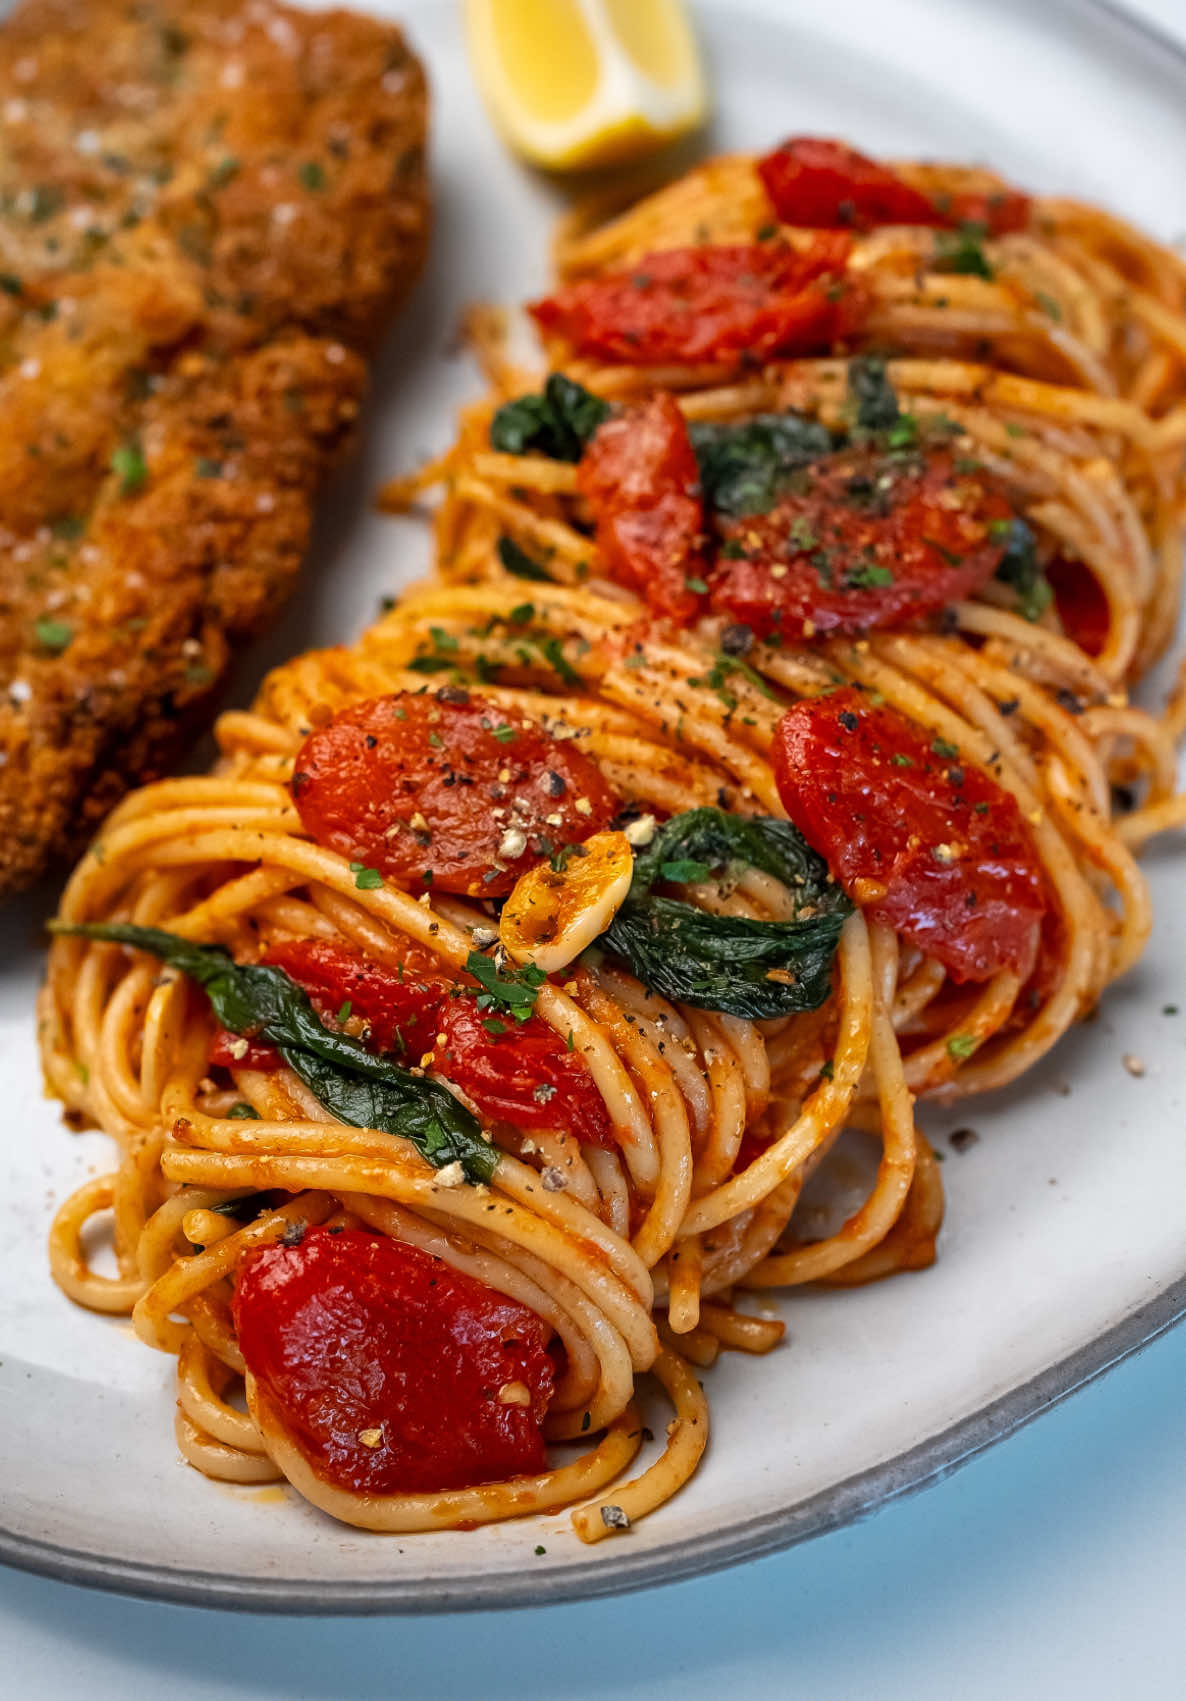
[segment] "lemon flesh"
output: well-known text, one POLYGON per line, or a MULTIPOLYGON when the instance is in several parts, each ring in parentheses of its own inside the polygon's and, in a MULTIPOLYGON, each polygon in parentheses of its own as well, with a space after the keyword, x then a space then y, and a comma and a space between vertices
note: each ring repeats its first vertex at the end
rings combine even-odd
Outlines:
POLYGON ((516 151, 532 162, 555 170, 575 170, 641 156, 702 122, 706 105, 704 80, 695 40, 679 0, 467 0, 466 14, 470 51, 476 78, 494 122, 516 151))

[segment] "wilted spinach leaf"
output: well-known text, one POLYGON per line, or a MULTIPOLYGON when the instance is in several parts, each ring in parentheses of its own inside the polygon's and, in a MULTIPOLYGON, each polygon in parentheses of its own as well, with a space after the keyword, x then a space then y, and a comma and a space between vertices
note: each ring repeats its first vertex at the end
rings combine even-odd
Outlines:
POLYGON ((233 1033, 260 1038, 278 1047, 286 1062, 340 1122, 407 1138, 435 1168, 459 1161, 470 1181, 489 1182, 498 1162, 498 1151, 483 1138, 478 1120, 440 1083, 414 1074, 386 1058, 372 1054, 350 1036, 324 1027, 304 991, 279 968, 260 964, 239 965, 220 947, 198 945, 164 931, 123 923, 52 923, 52 931, 126 945, 149 952, 201 984, 220 1023, 233 1033))
POLYGON ((862 356, 851 361, 848 368, 847 381, 849 398, 858 430, 872 433, 889 431, 898 423, 901 413, 898 397, 889 378, 885 360, 879 356, 862 356))
POLYGON ((721 514, 737 516, 768 512, 793 474, 831 451, 836 445, 831 433, 821 423, 793 412, 761 415, 740 424, 692 423, 688 430, 698 460, 702 492, 707 506, 721 514))
POLYGON ((1037 621, 1051 604, 1053 592, 1038 559, 1034 533, 1023 519, 1016 517, 1007 523, 1004 553, 996 571, 996 577, 1017 591, 1020 612, 1029 622, 1037 621))
POLYGON ((609 404, 562 374, 549 375, 541 394, 527 394, 503 405, 495 414, 490 427, 490 443, 499 452, 517 455, 537 453, 566 462, 579 462, 587 441, 612 412, 609 404))
POLYGON ((831 964, 850 903, 840 888, 828 880, 827 867, 789 822, 767 817, 741 818, 706 807, 677 816, 663 826, 636 860, 631 893, 598 943, 622 957, 645 986, 671 1000, 756 1020, 816 1009, 831 991, 831 964), (680 900, 654 895, 651 888, 663 879, 695 878, 754 866, 782 881, 794 895, 796 918, 786 923, 715 915, 680 900))

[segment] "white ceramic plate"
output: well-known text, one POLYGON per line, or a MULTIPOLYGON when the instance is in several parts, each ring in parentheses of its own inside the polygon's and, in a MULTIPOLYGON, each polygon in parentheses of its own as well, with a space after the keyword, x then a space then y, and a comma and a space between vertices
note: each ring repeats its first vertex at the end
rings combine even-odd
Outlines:
MULTIPOLYGON (((179 1461, 172 1438, 173 1362, 138 1345, 128 1326, 77 1311, 51 1286, 42 1250, 53 1204, 110 1159, 103 1136, 70 1137, 41 1093, 31 1028, 42 904, 16 904, 3 919, 0 1040, 7 1180, 0 1198, 0 1559, 70 1580, 210 1605, 309 1611, 413 1611, 516 1604, 594 1595, 676 1578, 782 1546, 855 1517, 949 1470, 1150 1338, 1186 1310, 1186 1140, 1182 1138, 1186 1000, 1182 872, 1169 845, 1149 858, 1160 920, 1144 965, 1022 1086, 930 1130, 972 1126, 981 1138, 961 1156, 947 1149, 948 1222, 936 1268, 861 1291, 797 1294, 785 1301, 788 1343, 766 1361, 727 1355, 711 1376, 712 1448, 697 1478, 674 1502, 625 1537, 584 1549, 561 1516, 483 1530, 399 1539, 366 1535, 330 1522, 290 1493, 217 1487, 179 1461), (1120 1061, 1127 1051, 1145 1059, 1145 1077, 1132 1079, 1120 1061)), ((874 152, 984 160, 1023 184, 1099 199, 1170 239, 1186 229, 1186 59, 1093 0, 751 0, 709 0, 697 8, 719 107, 709 146, 763 148, 790 130, 844 135, 874 152)), ((448 441, 454 408, 477 387, 474 373, 450 352, 460 308, 479 296, 514 301, 543 285, 555 191, 511 162, 491 135, 468 79, 456 4, 409 0, 398 6, 433 77, 438 221, 431 269, 379 378, 366 456, 340 484, 298 607, 269 646, 268 660, 356 633, 380 598, 423 569, 425 535, 368 513, 367 497, 384 475, 448 441)))

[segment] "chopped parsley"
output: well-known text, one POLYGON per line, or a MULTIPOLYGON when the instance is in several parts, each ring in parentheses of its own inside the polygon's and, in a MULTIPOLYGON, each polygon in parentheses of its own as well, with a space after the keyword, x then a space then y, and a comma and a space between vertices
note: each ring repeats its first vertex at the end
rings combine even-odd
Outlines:
POLYGON ((977 276, 989 281, 995 279, 995 272, 984 251, 983 240, 987 232, 982 224, 967 220, 955 232, 941 232, 936 236, 933 260, 934 269, 942 273, 977 276))
POLYGON ((492 729, 492 736, 501 743, 508 744, 516 737, 515 729, 507 724, 502 724, 492 729))
POLYGON ((965 1033, 958 1033, 950 1036, 946 1043, 946 1050, 953 1059, 964 1060, 970 1057, 977 1049, 978 1041, 975 1036, 965 1033))
POLYGON ((34 623, 34 631, 38 644, 44 649, 56 654, 62 653, 70 644, 74 636, 74 629, 69 623, 49 617, 40 617, 34 623))
POLYGON ((471 950, 465 964, 466 971, 479 982, 481 988, 476 1001, 479 1009, 503 1011, 521 1024, 531 1016, 540 987, 548 977, 534 964, 517 965, 507 960, 501 968, 489 955, 471 950))
POLYGON ((510 537, 503 535, 499 540, 496 549, 499 560, 505 571, 515 576, 529 581, 547 583, 552 582, 551 575, 510 537))
POLYGON ((549 857, 549 864, 553 871, 559 873, 565 872, 572 857, 583 858, 589 854, 583 845, 575 843, 568 843, 551 853, 549 857))
POLYGON ((936 738, 932 741, 931 748, 933 753, 945 759, 951 760, 959 756, 958 746, 941 738, 936 738))
POLYGON ((378 870, 366 866, 359 862, 350 862, 350 871, 355 877, 355 888, 361 890, 374 890, 383 886, 383 877, 378 870))
POLYGON ((143 486, 147 479, 148 468, 141 446, 137 440, 132 439, 118 446, 111 455, 110 469, 120 480, 120 494, 124 496, 132 494, 143 486))
POLYGON ((701 861, 688 858, 680 858, 660 863, 660 871, 664 879, 679 883, 700 882, 708 879, 711 873, 710 867, 701 861))
POLYGON ((887 586, 893 584, 894 576, 891 569, 882 565, 862 564, 850 568, 845 575, 845 583, 847 588, 864 589, 887 586))
POLYGON ((302 164, 298 174, 303 187, 313 192, 321 191, 325 186, 326 180, 323 166, 318 161, 309 161, 302 164))

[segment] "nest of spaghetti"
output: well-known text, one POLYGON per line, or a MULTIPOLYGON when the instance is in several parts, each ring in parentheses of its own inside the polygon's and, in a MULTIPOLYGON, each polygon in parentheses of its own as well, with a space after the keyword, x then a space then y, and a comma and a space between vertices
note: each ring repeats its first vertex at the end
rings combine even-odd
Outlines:
POLYGON ((979 172, 873 163, 835 144, 794 142, 764 158, 717 161, 615 217, 574 220, 560 236, 556 293, 532 307, 549 357, 545 375, 514 365, 497 314, 475 313, 471 331, 491 384, 445 457, 385 494, 400 509, 436 487, 437 576, 396 604, 354 647, 306 655, 271 674, 251 712, 223 715, 214 773, 150 786, 119 805, 66 888, 40 1015, 50 1089, 122 1144, 118 1172, 85 1185, 57 1215, 50 1248, 57 1281, 84 1306, 130 1313, 143 1340, 179 1357, 178 1443, 199 1470, 240 1483, 283 1476, 325 1512, 374 1530, 454 1528, 568 1507, 584 1541, 625 1532, 691 1476, 708 1440, 701 1372, 723 1349, 768 1352, 785 1325, 746 1297, 809 1284, 853 1285, 931 1263, 943 1210, 939 1170, 913 1106, 1001 1088, 1030 1069, 1140 956, 1152 917, 1135 850, 1186 813, 1174 786, 1180 699, 1155 716, 1126 695, 1173 629, 1180 564, 1186 273, 1175 258, 1102 212, 1023 196, 979 172), (841 1222, 817 1202, 845 1133, 872 1153, 868 1188, 841 1222), (117 1276, 87 1257, 87 1225, 102 1212, 113 1221, 117 1276), (654 1441, 634 1400, 650 1373, 673 1410, 654 1441))

